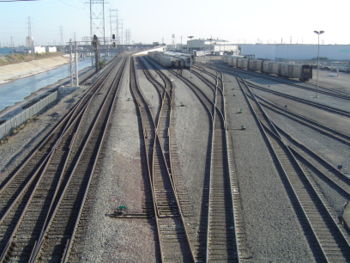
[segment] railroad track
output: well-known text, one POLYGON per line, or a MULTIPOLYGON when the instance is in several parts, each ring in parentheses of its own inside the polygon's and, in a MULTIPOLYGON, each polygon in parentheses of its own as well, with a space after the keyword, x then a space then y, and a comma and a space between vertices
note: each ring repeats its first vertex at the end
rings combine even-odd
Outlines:
POLYGON ((67 176, 67 180, 63 186, 62 192, 52 209, 51 216, 48 218, 46 227, 42 231, 31 256, 31 262, 52 260, 66 262, 75 251, 70 250, 74 241, 76 229, 78 224, 81 219, 81 214, 94 172, 101 147, 116 100, 118 90, 124 71, 126 60, 125 58, 116 72, 115 70, 112 84, 105 95, 103 101, 94 117, 88 133, 84 137, 71 165, 66 170, 67 176))
POLYGON ((320 133, 347 145, 350 145, 350 136, 334 129, 334 128, 326 126, 303 115, 295 113, 288 109, 281 107, 266 99, 254 94, 254 95, 258 100, 263 107, 272 111, 288 118, 312 129, 320 133))
POLYGON ((254 84, 250 82, 247 82, 247 85, 252 88, 260 90, 264 92, 270 93, 276 95, 280 97, 286 98, 290 100, 296 101, 300 103, 304 104, 320 109, 346 117, 350 117, 350 112, 348 111, 337 108, 330 106, 317 102, 312 101, 298 97, 290 95, 280 92, 263 87, 259 85, 254 84))
MULTIPOLYGON (((343 196, 348 199, 350 199, 350 179, 333 165, 328 161, 323 158, 320 154, 315 152, 305 145, 289 134, 283 129, 277 125, 274 121, 270 119, 270 121, 274 126, 277 130, 283 139, 285 144, 286 142, 293 153, 298 160, 300 160, 300 164, 306 172, 310 168, 314 173, 337 191, 343 196)), ((261 106, 265 106, 261 102, 258 96, 253 94, 251 95, 247 94, 247 97, 254 102, 254 98, 261 106)))
MULTIPOLYGON (((260 101, 261 105, 277 113, 287 117, 297 122, 317 131, 321 133, 342 143, 349 145, 350 140, 350 136, 334 129, 326 126, 320 123, 300 114, 295 113, 285 108, 278 106, 272 102, 267 99, 260 96, 254 93, 255 97, 260 101)), ((338 113, 336 108, 334 112, 331 107, 330 112, 338 113)), ((205 68, 200 66, 201 70, 204 72, 206 71, 205 68)), ((233 72, 223 70, 229 74, 233 72)), ((348 114, 347 111, 344 111, 345 116, 348 114)), ((328 108, 321 108, 328 111, 328 108)), ((256 75, 261 76, 261 73, 256 75)), ((304 104, 308 104, 307 102, 304 104)), ((343 115, 343 113, 340 114, 343 115)))
MULTIPOLYGON (((49 138, 53 137, 56 141, 49 145, 50 140, 43 140, 36 149, 32 153, 9 178, 3 185, 1 194, 9 194, 18 197, 7 199, 7 208, 6 212, 2 214, 1 221, 1 248, 1 261, 6 262, 29 261, 29 258, 33 252, 34 244, 39 244, 44 235, 44 230, 57 204, 57 199, 62 193, 62 189, 67 180, 68 166, 72 165, 68 161, 70 154, 70 149, 81 125, 81 121, 94 96, 99 93, 106 77, 110 75, 110 70, 117 64, 115 62, 99 76, 96 83, 83 97, 80 101, 63 119, 53 130, 49 138), (60 131, 59 136, 54 137, 57 127, 60 127, 60 131), (22 180, 21 172, 27 176, 28 180, 22 180), (41 154, 41 162, 35 163, 39 159, 35 156, 41 154), (41 153, 42 149, 46 149, 45 154, 41 153), (21 188, 18 193, 18 188, 21 188)), ((74 158, 69 161, 73 162, 74 158)), ((67 232, 67 235, 72 234, 67 232)))
POLYGON ((159 244, 160 257, 162 262, 194 262, 193 254, 189 238, 181 208, 177 192, 175 188, 165 151, 169 146, 169 142, 168 131, 170 123, 170 119, 172 84, 165 85, 160 107, 157 121, 153 120, 151 112, 138 84, 135 70, 134 59, 132 58, 130 66, 130 89, 137 107, 138 116, 140 121, 143 133, 144 149, 147 157, 148 171, 151 188, 156 227, 159 244))
MULTIPOLYGON (((160 101, 160 105, 158 113, 158 117, 155 122, 158 123, 157 133, 161 143, 171 177, 172 180, 177 193, 182 213, 184 217, 189 218, 194 216, 193 211, 192 202, 182 174, 180 171, 180 162, 178 156, 178 150, 172 131, 175 126, 174 119, 174 106, 175 88, 170 78, 158 68, 156 64, 154 64, 149 60, 146 61, 151 65, 162 81, 163 85, 158 82, 150 73, 148 70, 144 71, 148 80, 155 86, 159 93, 159 97, 165 99, 160 101), (158 118, 162 116, 162 119, 158 118)), ((142 59, 144 62, 147 60, 142 59)))
MULTIPOLYGON (((273 82, 284 84, 298 88, 310 91, 315 92, 333 97, 338 98, 345 100, 350 100, 350 94, 337 90, 336 90, 329 88, 320 86, 318 87, 315 85, 310 83, 306 84, 307 83, 302 83, 286 79, 279 77, 270 76, 268 75, 256 72, 242 70, 234 67, 234 71, 244 75, 257 77, 260 78, 275 81, 273 82)), ((231 69, 233 68, 223 67, 226 69, 231 69)))
POLYGON ((348 262, 350 259, 349 243, 347 235, 330 208, 315 183, 305 171, 305 167, 298 162, 291 147, 282 140, 281 134, 262 109, 252 94, 248 85, 241 79, 237 79, 243 94, 254 117, 269 149, 276 163, 277 168, 281 176, 291 200, 297 215, 300 221, 315 257, 316 261, 337 262, 348 262), (251 94, 251 98, 247 97, 251 94))
POLYGON ((201 226, 199 237, 205 240, 205 243, 198 239, 197 261, 216 262, 214 261, 231 262, 235 262, 239 261, 239 257, 242 253, 239 252, 237 234, 241 229, 234 211, 238 212, 237 206, 233 202, 232 179, 229 172, 230 163, 228 159, 227 135, 225 125, 225 113, 220 110, 224 109, 223 84, 219 79, 218 73, 215 77, 215 84, 211 83, 205 78, 194 72, 194 74, 213 90, 214 88, 214 101, 211 100, 202 89, 198 87, 190 80, 172 71, 172 73, 185 83, 194 93, 207 111, 210 123, 210 166, 210 174, 208 179, 204 184, 204 188, 209 188, 202 201, 207 203, 207 210, 201 213, 205 216, 206 224, 201 226))

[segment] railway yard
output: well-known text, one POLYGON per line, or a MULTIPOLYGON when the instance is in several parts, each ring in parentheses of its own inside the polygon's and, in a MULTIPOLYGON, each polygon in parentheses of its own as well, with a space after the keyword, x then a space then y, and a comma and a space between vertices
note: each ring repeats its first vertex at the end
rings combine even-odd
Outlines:
POLYGON ((350 198, 350 74, 341 73, 337 78, 329 77, 325 71, 320 72, 319 88, 312 80, 304 82, 233 68, 221 59, 205 57, 199 58, 191 68, 183 70, 164 68, 148 57, 124 52, 115 57, 96 75, 87 80, 83 89, 77 90, 39 115, 15 134, 0 142, 0 262, 350 262, 350 232, 346 225, 350 218, 343 218, 344 208, 350 198))

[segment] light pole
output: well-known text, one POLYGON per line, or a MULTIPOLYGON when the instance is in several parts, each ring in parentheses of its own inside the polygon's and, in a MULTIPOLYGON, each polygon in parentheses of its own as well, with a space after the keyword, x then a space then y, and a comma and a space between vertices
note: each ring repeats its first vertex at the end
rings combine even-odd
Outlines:
POLYGON ((193 40, 191 39, 195 37, 191 35, 192 36, 188 36, 186 37, 190 40, 187 41, 187 53, 190 53, 189 42, 191 40, 193 40))
POLYGON ((325 31, 322 30, 318 31, 315 30, 314 33, 316 33, 318 35, 318 39, 317 54, 317 69, 316 86, 316 93, 315 98, 319 97, 318 96, 319 80, 319 45, 320 47, 319 43, 320 35, 324 33, 325 31))

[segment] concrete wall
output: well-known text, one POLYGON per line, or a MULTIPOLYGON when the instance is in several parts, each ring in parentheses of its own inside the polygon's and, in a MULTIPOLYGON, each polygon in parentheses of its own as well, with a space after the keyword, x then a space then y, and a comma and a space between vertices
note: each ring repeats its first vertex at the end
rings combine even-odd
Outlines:
POLYGON ((57 91, 55 92, 54 92, 37 102, 31 106, 25 109, 21 112, 0 125, 0 139, 9 134, 12 129, 17 127, 29 119, 42 110, 48 105, 53 102, 56 101, 58 95, 57 91))
MULTIPOLYGON (((255 55, 256 58, 275 59, 312 59, 317 57, 317 45, 280 44, 240 44, 241 52, 242 55, 255 55)), ((320 57, 327 57, 328 59, 339 60, 350 60, 350 45, 320 45, 320 57)))

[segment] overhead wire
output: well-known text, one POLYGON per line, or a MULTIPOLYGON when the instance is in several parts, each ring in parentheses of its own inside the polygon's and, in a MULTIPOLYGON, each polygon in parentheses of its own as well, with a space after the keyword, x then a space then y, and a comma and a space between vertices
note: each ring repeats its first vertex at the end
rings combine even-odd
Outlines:
POLYGON ((35 1, 39 1, 37 0, 0 0, 0 2, 24 2, 35 1))

